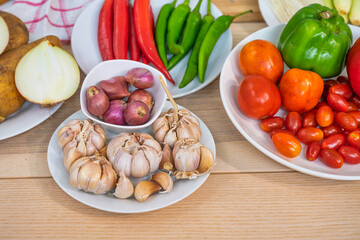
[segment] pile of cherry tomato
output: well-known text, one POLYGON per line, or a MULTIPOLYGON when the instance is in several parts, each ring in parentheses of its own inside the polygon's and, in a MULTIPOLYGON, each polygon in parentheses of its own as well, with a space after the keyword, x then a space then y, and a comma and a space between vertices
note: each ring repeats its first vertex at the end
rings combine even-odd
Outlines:
POLYGON ((310 162, 319 158, 326 165, 333 168, 341 168, 344 162, 350 164, 360 164, 360 98, 353 91, 347 77, 340 76, 335 79, 323 81, 319 75, 313 72, 293 68, 282 75, 283 67, 281 56, 277 49, 272 43, 261 40, 256 40, 245 45, 240 55, 239 62, 240 68, 245 77, 239 87, 238 94, 238 101, 241 111, 249 117, 261 120, 260 126, 263 131, 269 133, 275 146, 282 155, 290 158, 297 157, 302 149, 302 144, 307 145, 306 157, 310 162), (285 117, 274 116, 278 111, 281 105, 288 113, 285 117))

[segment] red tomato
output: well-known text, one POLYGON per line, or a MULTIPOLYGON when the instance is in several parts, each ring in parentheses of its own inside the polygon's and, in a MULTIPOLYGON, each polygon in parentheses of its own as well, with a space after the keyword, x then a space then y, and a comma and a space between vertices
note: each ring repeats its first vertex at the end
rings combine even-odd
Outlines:
POLYGON ((345 130, 346 131, 351 131, 357 128, 358 126, 358 124, 355 118, 349 114, 347 113, 342 112, 338 112, 337 114, 336 112, 334 119, 335 123, 345 130))
POLYGON ((338 126, 333 124, 329 126, 322 129, 324 134, 324 136, 325 138, 330 136, 334 134, 342 133, 342 128, 341 128, 338 126))
POLYGON ((339 150, 340 155, 343 157, 345 163, 352 164, 359 164, 360 162, 360 150, 359 152, 356 148, 349 146, 342 146, 339 150))
POLYGON ((296 136, 299 140, 301 142, 305 144, 308 144, 312 142, 320 142, 323 138, 324 137, 323 132, 321 129, 313 127, 304 127, 306 128, 302 128, 297 131, 296 136))
POLYGON ((328 89, 334 85, 339 83, 338 81, 331 79, 324 81, 324 88, 322 96, 325 100, 328 94, 328 89))
POLYGON ((354 112, 349 112, 348 114, 355 118, 359 126, 360 124, 360 111, 352 111, 354 112))
POLYGON ((288 130, 284 129, 276 129, 272 130, 269 134, 271 139, 273 135, 280 132, 282 133, 286 133, 291 135, 295 135, 293 133, 288 130))
POLYGON ((343 166, 343 162, 344 162, 343 158, 336 150, 332 149, 322 149, 320 152, 320 159, 321 159, 323 163, 332 168, 340 168, 343 166))
POLYGON ((316 113, 316 120, 319 126, 324 127, 330 126, 333 122, 334 118, 334 114, 332 109, 328 106, 323 106, 319 108, 316 113))
POLYGON ((289 112, 293 111, 301 113, 304 113, 314 108, 322 95, 324 87, 324 83, 322 78, 317 74, 313 72, 299 69, 295 68, 292 68, 285 73, 280 80, 279 89, 281 95, 281 99, 283 107, 289 112))
POLYGON ((330 107, 334 110, 340 112, 346 112, 348 109, 349 105, 345 98, 337 94, 333 93, 329 93, 327 97, 327 101, 330 107))
POLYGON ((318 109, 323 106, 329 106, 327 103, 322 101, 323 102, 319 102, 315 107, 315 109, 318 109))
POLYGON ((360 97, 355 94, 353 94, 353 96, 348 100, 355 103, 358 108, 360 108, 360 97))
POLYGON ((285 125, 286 129, 290 131, 294 134, 301 128, 301 117, 299 113, 297 112, 289 112, 286 117, 285 120, 285 125))
POLYGON ((336 81, 339 81, 337 82, 342 83, 349 84, 349 79, 345 76, 338 76, 336 81))
POLYGON ((318 125, 316 121, 316 114, 317 110, 315 109, 312 110, 304 115, 302 119, 302 127, 317 127, 318 125))
POLYGON ((302 147, 300 143, 293 135, 285 133, 280 132, 273 135, 272 138, 273 143, 279 152, 283 155, 289 158, 293 158, 298 156, 300 154, 302 147))
POLYGON ((263 119, 275 115, 279 109, 281 105, 281 99, 279 91, 275 84, 271 81, 261 76, 257 75, 251 75, 245 77, 241 83, 238 90, 238 103, 241 111, 247 116, 251 118, 258 119, 263 119))
POLYGON ((280 52, 276 46, 272 43, 268 41, 262 40, 253 40, 245 45, 240 52, 239 61, 240 68, 244 76, 253 75, 261 75, 276 83, 279 81, 283 73, 284 65, 282 57, 280 52))
POLYGON ((350 132, 347 136, 347 143, 351 146, 355 147, 356 148, 360 148, 360 129, 355 129, 354 131, 350 132))
POLYGON ((323 140, 321 143, 321 148, 324 149, 333 149, 337 150, 338 149, 346 143, 346 139, 345 135, 340 133, 341 134, 334 134, 324 139, 323 140))
POLYGON ((306 156, 309 161, 313 161, 317 159, 319 157, 321 149, 321 145, 317 142, 312 142, 308 145, 307 149, 306 156))
POLYGON ((352 101, 348 101, 349 106, 347 111, 348 113, 351 112, 357 111, 358 109, 357 105, 353 102, 352 101))
POLYGON ((335 84, 329 88, 328 93, 334 93, 339 95, 345 98, 345 99, 349 99, 353 94, 353 92, 349 85, 347 84, 335 84))
POLYGON ((271 132, 272 130, 279 129, 283 128, 285 123, 284 119, 280 117, 270 117, 262 120, 260 125, 261 129, 265 132, 271 132))

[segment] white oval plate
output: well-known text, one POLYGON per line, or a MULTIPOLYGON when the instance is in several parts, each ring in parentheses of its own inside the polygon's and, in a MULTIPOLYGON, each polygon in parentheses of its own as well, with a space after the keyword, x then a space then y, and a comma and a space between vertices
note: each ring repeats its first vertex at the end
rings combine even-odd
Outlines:
MULTIPOLYGON (((164 194, 155 194, 142 203, 137 202, 133 197, 128 199, 118 199, 109 195, 97 195, 89 193, 76 189, 70 184, 69 177, 69 173, 65 168, 63 164, 64 155, 57 142, 57 132, 72 119, 86 119, 86 116, 79 110, 66 119, 55 131, 49 143, 47 156, 48 158, 48 165, 52 176, 61 189, 69 195, 80 202, 87 205, 101 210, 120 213, 137 213, 151 211, 166 207, 179 201, 187 197, 199 188, 206 180, 210 174, 209 173, 192 180, 179 180, 174 183, 173 189, 170 193, 164 194)), ((214 158, 216 155, 216 151, 214 139, 210 131, 201 119, 198 118, 200 122, 200 126, 202 131, 202 137, 200 141, 203 145, 207 147, 214 153, 214 158)), ((107 139, 109 141, 117 135, 106 130, 107 139)), ((167 101, 162 111, 166 111, 173 106, 167 101)), ((152 134, 151 126, 140 131, 152 134)), ((180 105, 178 109, 184 109, 180 105)))
POLYGON ((258 4, 259 4, 260 11, 263 17, 265 22, 266 22, 268 26, 272 26, 276 25, 281 24, 281 23, 272 10, 271 7, 267 1, 268 0, 258 0, 258 4))
MULTIPOLYGON (((332 179, 345 180, 360 180, 360 165, 353 165, 345 164, 341 169, 335 169, 328 167, 318 159, 312 162, 306 159, 306 146, 303 145, 303 149, 299 157, 293 158, 287 158, 279 153, 273 144, 268 134, 264 132, 260 129, 260 121, 246 117, 239 109, 237 101, 237 92, 240 84, 244 77, 239 69, 238 62, 240 52, 244 45, 252 40, 259 39, 267 40, 277 45, 280 36, 285 24, 282 24, 262 29, 252 34, 239 43, 233 50, 228 57, 221 72, 220 81, 220 90, 222 102, 227 113, 232 122, 239 131, 249 142, 266 155, 278 162, 288 167, 301 172, 315 176, 332 179)), ((357 40, 360 36, 360 31, 358 27, 350 26, 353 33, 353 39, 357 40)), ((282 108, 276 115, 285 117, 286 113, 282 108)), ((341 75, 346 75, 345 69, 341 75)), ((289 70, 286 66, 285 71, 289 70)))
MULTIPOLYGON (((97 35, 98 18, 101 7, 103 3, 103 0, 98 0, 87 6, 78 18, 73 29, 71 42, 73 53, 81 69, 87 74, 95 66, 102 61, 98 48, 97 35)), ((185 87, 181 89, 178 88, 186 69, 187 64, 190 53, 170 71, 170 73, 177 85, 168 84, 168 87, 173 97, 176 98, 188 95, 197 91, 205 87, 215 80, 219 73, 226 59, 232 48, 232 35, 229 28, 220 38, 215 47, 210 57, 205 77, 204 83, 202 85, 197 77, 189 84, 185 87)), ((153 10, 155 21, 161 8, 164 4, 172 2, 171 0, 156 1, 151 1, 151 5, 153 10)), ((222 15, 221 11, 216 6, 212 4, 212 15, 216 18, 222 15)), ((200 11, 203 17, 206 13, 207 1, 203 1, 200 11)), ((191 0, 189 6, 193 9, 198 1, 199 0, 191 0)))
POLYGON ((39 105, 26 101, 22 107, 16 112, 7 117, 4 122, 0 123, 0 141, 17 135, 27 131, 43 122, 59 109, 63 102, 60 103, 51 108, 43 108, 39 105))

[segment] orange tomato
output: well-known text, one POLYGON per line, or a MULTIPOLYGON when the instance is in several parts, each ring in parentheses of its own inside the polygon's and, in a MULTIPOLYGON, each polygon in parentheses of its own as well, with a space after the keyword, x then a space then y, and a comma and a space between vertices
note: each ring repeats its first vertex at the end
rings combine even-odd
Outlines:
POLYGON ((279 88, 281 96, 282 102, 283 107, 289 112, 296 111, 294 112, 304 113, 314 108, 318 104, 319 100, 322 95, 324 87, 324 83, 322 78, 317 74, 313 72, 294 68, 286 72, 282 77, 280 81, 279 88))
POLYGON ((293 158, 298 156, 300 153, 302 149, 302 147, 298 139, 294 136, 290 134, 286 133, 278 132, 273 135, 272 138, 273 143, 279 152, 283 155, 289 158, 293 158))
POLYGON ((275 83, 279 81, 283 73, 284 67, 283 60, 281 55, 279 51, 275 45, 268 41, 262 40, 253 40, 245 45, 242 49, 240 53, 239 62, 240 68, 244 76, 252 75, 254 74, 263 76, 269 79, 275 83))

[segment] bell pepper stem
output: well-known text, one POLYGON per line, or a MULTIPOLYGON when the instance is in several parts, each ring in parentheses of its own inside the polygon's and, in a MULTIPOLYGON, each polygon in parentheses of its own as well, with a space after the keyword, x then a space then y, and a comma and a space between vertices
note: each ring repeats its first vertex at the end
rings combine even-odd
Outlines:
POLYGON ((208 3, 207 8, 207 15, 211 15, 211 0, 208 0, 208 1, 207 5, 208 3))
POLYGON ((194 12, 199 12, 202 1, 203 0, 199 0, 196 6, 193 11, 194 12))
POLYGON ((174 0, 172 3, 172 5, 174 5, 175 7, 177 0, 174 0))
POLYGON ((252 13, 253 12, 250 8, 250 10, 240 13, 234 16, 231 16, 231 21, 232 21, 236 18, 243 15, 248 13, 252 13))
POLYGON ((332 16, 331 12, 330 12, 326 10, 325 10, 321 12, 320 13, 321 18, 326 19, 328 19, 332 17, 332 16))
POLYGON ((183 5, 187 5, 185 6, 189 5, 190 0, 185 0, 183 4, 183 5))

